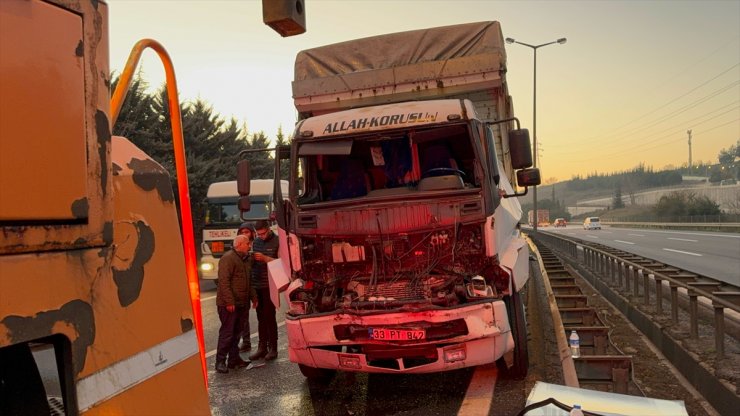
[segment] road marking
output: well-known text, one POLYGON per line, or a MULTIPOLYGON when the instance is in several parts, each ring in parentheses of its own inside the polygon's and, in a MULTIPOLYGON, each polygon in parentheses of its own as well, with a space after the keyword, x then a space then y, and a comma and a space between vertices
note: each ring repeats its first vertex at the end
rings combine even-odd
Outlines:
POLYGON ((680 241, 693 242, 697 242, 698 240, 689 239, 677 238, 668 237, 667 239, 672 240, 680 241))
POLYGON ((692 232, 668 231, 640 230, 643 232, 654 233, 673 234, 682 235, 701 236, 718 237, 723 238, 727 238, 740 239, 740 234, 719 233, 713 234, 708 233, 692 232))
POLYGON ((704 256, 701 254, 690 252, 684 251, 671 249, 665 248, 663 248, 663 250, 668 251, 684 254, 695 256, 704 256))
POLYGON ((470 382, 460 408, 458 415, 485 415, 489 414, 497 379, 498 371, 495 363, 484 366, 477 367, 470 382))
POLYGON ((201 302, 204 301, 205 301, 216 298, 216 295, 211 295, 213 296, 204 297, 206 298, 201 298, 201 302))
POLYGON ((627 244, 633 245, 636 243, 627 241, 619 240, 613 240, 616 242, 627 244))
POLYGON ((643 237, 646 235, 638 234, 629 234, 627 235, 634 236, 643 237))
POLYGON ((600 237, 593 235, 588 235, 586 236, 591 237, 597 239, 600 237))

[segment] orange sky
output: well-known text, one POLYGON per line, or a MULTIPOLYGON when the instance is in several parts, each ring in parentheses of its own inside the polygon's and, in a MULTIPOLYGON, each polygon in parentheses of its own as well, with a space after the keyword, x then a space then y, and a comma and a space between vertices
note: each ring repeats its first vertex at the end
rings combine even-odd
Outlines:
MULTIPOLYGON (((716 161, 718 151, 740 141, 740 1, 571 1, 305 0, 308 32, 297 37, 283 38, 262 23, 261 1, 158 1, 110 0, 111 69, 121 69, 135 41, 147 37, 159 40, 167 49, 175 64, 182 99, 192 100, 199 97, 212 104, 216 113, 244 121, 250 132, 263 130, 273 139, 279 125, 289 135, 296 118, 290 87, 295 54, 300 50, 361 37, 436 26, 488 20, 499 20, 505 35, 534 46, 567 36, 567 44, 542 47, 537 51, 537 131, 542 177, 566 180, 574 175, 625 170, 641 163, 659 169, 669 165, 679 166, 688 162, 687 130, 692 130, 692 161, 716 161)), ((517 117, 532 131, 533 50, 519 45, 508 45, 508 79, 517 117)), ((152 52, 143 61, 144 78, 157 87, 163 80, 162 71, 152 52)))

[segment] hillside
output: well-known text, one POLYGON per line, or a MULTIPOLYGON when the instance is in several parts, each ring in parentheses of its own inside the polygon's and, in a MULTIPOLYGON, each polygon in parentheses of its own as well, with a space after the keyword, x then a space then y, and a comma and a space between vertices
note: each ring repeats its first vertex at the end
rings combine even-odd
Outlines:
MULTIPOLYGON (((557 200, 562 206, 576 206, 583 202, 601 198, 610 198, 614 196, 617 189, 621 190, 622 195, 626 196, 650 189, 694 184, 699 182, 695 180, 684 180, 681 170, 668 170, 655 172, 650 168, 640 166, 630 171, 607 174, 593 174, 586 177, 575 177, 567 181, 538 187, 538 201, 546 199, 557 200)), ((532 192, 519 200, 524 204, 532 204, 532 192)))

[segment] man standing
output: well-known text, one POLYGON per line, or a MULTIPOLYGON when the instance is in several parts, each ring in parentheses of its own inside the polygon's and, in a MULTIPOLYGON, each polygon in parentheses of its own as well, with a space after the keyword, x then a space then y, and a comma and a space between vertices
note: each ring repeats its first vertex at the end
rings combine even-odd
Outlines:
POLYGON ((240 357, 238 344, 240 335, 243 328, 243 318, 248 315, 249 300, 252 299, 253 304, 258 301, 254 290, 251 286, 250 278, 253 260, 249 255, 251 247, 251 240, 245 235, 238 235, 233 242, 233 248, 220 258, 219 264, 217 296, 216 300, 218 313, 221 324, 219 332, 216 360, 216 371, 220 373, 227 373, 229 369, 246 367, 249 363, 240 357))
POLYGON ((254 360, 262 358, 266 360, 274 360, 277 356, 277 327, 275 307, 271 300, 268 279, 267 263, 277 258, 279 243, 277 236, 270 229, 270 224, 264 220, 256 221, 255 228, 257 237, 254 243, 254 264, 252 270, 252 283, 257 295, 257 308, 259 342, 257 351, 249 356, 250 360, 254 360))
MULTIPOLYGON (((240 335, 241 343, 239 346, 239 352, 247 352, 251 351, 251 347, 249 313, 249 308, 247 307, 245 311, 245 315, 242 320, 243 322, 243 329, 240 335)), ((255 233, 252 224, 248 222, 244 222, 239 227, 237 231, 237 235, 246 235, 249 239, 251 243, 255 238, 255 233)), ((248 279, 251 279, 251 275, 248 275, 248 279)))

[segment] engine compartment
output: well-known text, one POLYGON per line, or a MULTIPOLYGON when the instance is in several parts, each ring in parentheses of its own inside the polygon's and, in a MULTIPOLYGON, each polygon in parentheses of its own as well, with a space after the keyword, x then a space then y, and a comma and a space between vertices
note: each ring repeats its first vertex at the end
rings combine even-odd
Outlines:
POLYGON ((295 316, 330 312, 360 314, 381 311, 417 311, 432 308, 452 307, 484 299, 499 298, 507 293, 509 286, 507 273, 499 267, 497 257, 485 257, 482 224, 455 225, 412 233, 398 233, 392 236, 384 235, 352 236, 343 237, 315 235, 301 237, 302 269, 297 273, 298 281, 289 292, 290 306, 288 313, 295 316))

